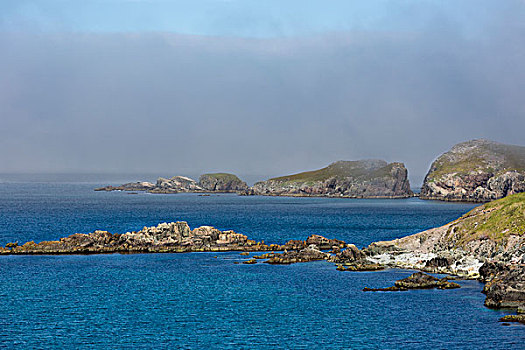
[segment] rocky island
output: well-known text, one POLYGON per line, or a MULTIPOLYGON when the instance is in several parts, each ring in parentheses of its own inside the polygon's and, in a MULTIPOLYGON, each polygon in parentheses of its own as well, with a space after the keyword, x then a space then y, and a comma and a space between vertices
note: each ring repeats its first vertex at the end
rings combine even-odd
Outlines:
POLYGON ((245 191, 248 187, 246 183, 233 174, 223 173, 214 173, 212 174, 205 174, 201 175, 198 182, 188 177, 182 176, 176 176, 169 178, 165 178, 159 177, 156 183, 146 182, 136 182, 128 183, 118 186, 108 186, 94 189, 97 191, 144 191, 149 193, 164 194, 186 193, 190 192, 195 193, 216 192, 223 193, 245 191))
POLYGON ((407 177, 408 173, 403 163, 388 163, 382 160, 362 160, 358 161, 338 161, 322 169, 269 179, 255 184, 246 194, 255 195, 284 196, 312 196, 335 197, 366 198, 405 198, 413 196, 407 177))
POLYGON ((116 253, 175 253, 198 252, 240 251, 245 252, 303 250, 314 244, 322 248, 343 248, 347 246, 345 242, 337 240, 331 240, 314 234, 305 240, 292 240, 282 245, 276 244, 267 244, 249 239, 246 235, 229 230, 222 231, 210 226, 202 226, 192 230, 186 222, 173 222, 169 223, 162 223, 156 226, 146 227, 138 231, 129 232, 122 234, 99 230, 87 234, 79 233, 73 234, 55 241, 44 241, 37 243, 31 241, 21 245, 17 243, 9 243, 4 247, 0 247, 0 254, 9 255, 64 254, 93 254, 116 253))
POLYGON ((432 165, 425 178, 421 191, 420 198, 454 201, 485 202, 501 198, 514 193, 525 192, 525 147, 504 144, 482 139, 460 143, 456 145, 449 151, 440 156, 432 165))

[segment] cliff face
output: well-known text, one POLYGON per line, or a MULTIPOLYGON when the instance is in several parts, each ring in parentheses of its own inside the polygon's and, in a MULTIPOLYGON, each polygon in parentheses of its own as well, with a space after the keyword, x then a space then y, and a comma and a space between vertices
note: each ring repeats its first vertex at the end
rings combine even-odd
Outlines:
POLYGON ((408 173, 403 163, 390 163, 380 160, 362 160, 360 161, 339 161, 331 164, 323 169, 270 179, 266 181, 256 183, 251 189, 251 194, 285 196, 320 196, 366 198, 403 198, 413 196, 408 179, 408 173))
POLYGON ((424 199, 435 199, 451 201, 461 201, 484 202, 504 197, 508 195, 525 191, 525 147, 508 145, 486 140, 474 140, 455 145, 450 151, 443 154, 433 163, 425 178, 421 191, 420 197, 424 199))
POLYGON ((208 191, 227 192, 231 192, 242 191, 248 189, 248 187, 246 183, 233 174, 223 173, 215 173, 211 174, 204 174, 200 176, 199 181, 199 186, 208 191))

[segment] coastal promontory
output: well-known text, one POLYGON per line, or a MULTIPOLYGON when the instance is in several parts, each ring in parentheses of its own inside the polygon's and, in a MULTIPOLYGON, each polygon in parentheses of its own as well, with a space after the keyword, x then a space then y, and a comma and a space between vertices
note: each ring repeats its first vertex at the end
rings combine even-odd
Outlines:
POLYGON ((484 292, 487 296, 485 305, 489 307, 517 307, 525 303, 525 193, 518 193, 480 206, 475 208, 458 219, 443 226, 391 241, 375 242, 364 250, 368 260, 383 265, 404 268, 411 268, 436 273, 449 273, 471 278, 479 278, 486 283, 484 292))
POLYGON ((186 193, 221 192, 236 192, 246 190, 248 187, 246 183, 233 174, 225 173, 215 173, 211 174, 205 174, 201 175, 198 182, 191 178, 184 176, 174 176, 170 178, 159 177, 155 184, 150 182, 135 182, 123 184, 119 186, 108 186, 97 188, 94 191, 142 191, 150 193, 163 194, 186 193))
POLYGON ((257 183, 250 189, 249 194, 258 195, 283 196, 316 196, 362 198, 404 198, 413 196, 409 183, 407 170, 403 163, 388 163, 383 160, 374 160, 344 161, 337 161, 322 169, 274 178, 257 183))
POLYGON ((525 147, 504 144, 482 139, 478 139, 458 144, 435 160, 425 178, 419 198, 452 201, 485 202, 501 198, 514 193, 525 192, 525 147))

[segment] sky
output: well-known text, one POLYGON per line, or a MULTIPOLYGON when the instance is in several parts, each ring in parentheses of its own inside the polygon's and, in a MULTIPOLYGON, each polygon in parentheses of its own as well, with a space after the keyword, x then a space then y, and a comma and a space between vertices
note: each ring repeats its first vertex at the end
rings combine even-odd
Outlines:
POLYGON ((4 0, 0 2, 0 173, 133 173, 192 174, 221 171, 264 178, 320 168, 338 160, 376 158, 406 163, 412 185, 419 186, 432 161, 459 141, 481 138, 525 146, 525 0, 406 1, 394 0, 257 1, 217 0, 197 1, 138 0, 48 1, 4 0))

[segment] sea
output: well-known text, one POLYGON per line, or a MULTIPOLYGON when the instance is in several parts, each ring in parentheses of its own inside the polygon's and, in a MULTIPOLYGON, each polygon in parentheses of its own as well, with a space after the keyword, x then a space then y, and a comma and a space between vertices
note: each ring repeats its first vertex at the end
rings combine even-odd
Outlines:
MULTIPOLYGON (((525 349, 525 326, 518 324, 503 325, 498 319, 511 310, 491 310, 483 306, 482 284, 474 280, 458 281, 462 288, 451 290, 420 290, 401 292, 362 292, 363 287, 387 287, 415 271, 391 269, 375 272, 340 272, 333 264, 323 261, 282 266, 234 264, 247 259, 236 252, 226 253, 123 254, 51 256, 0 256, 0 348, 41 349, 125 349, 129 348, 180 349, 525 349)), ((178 194, 168 195, 120 192, 94 192, 95 187, 120 184, 124 179, 96 177, 18 176, 0 175, 0 243, 53 240, 75 233, 87 233, 100 229, 120 234, 165 222, 186 221, 192 228, 205 225, 246 234, 250 238, 268 243, 283 243, 291 239, 305 239, 312 234, 341 239, 362 248, 375 241, 395 239, 452 221, 473 208, 473 204, 426 201, 416 198, 389 200, 381 199, 294 198, 257 196, 178 194)))

